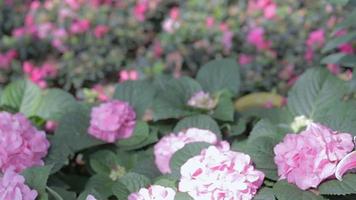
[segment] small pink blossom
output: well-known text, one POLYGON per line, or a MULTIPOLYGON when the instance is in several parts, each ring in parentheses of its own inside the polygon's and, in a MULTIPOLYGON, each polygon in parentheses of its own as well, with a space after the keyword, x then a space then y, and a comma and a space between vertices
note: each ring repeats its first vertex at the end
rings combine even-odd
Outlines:
POLYGON ((206 16, 205 23, 205 27, 208 29, 212 28, 214 26, 215 22, 215 21, 214 17, 210 16, 208 16, 207 18, 206 16))
POLYGON ((283 80, 289 80, 295 76, 296 75, 295 71, 295 67, 294 64, 288 64, 278 73, 278 77, 283 80))
POLYGON ((138 0, 134 8, 134 15, 137 20, 141 22, 145 21, 145 17, 146 17, 145 15, 148 10, 148 5, 146 0, 138 0))
POLYGON ((98 99, 101 101, 105 101, 109 100, 109 98, 106 94, 103 86, 98 84, 94 86, 93 89, 98 95, 98 99))
POLYGON ((86 199, 87 200, 98 200, 92 195, 88 195, 86 199))
POLYGON ((79 9, 81 5, 80 1, 76 0, 65 0, 65 3, 69 5, 71 9, 76 10, 78 10, 79 9))
POLYGON ((239 59, 239 64, 242 65, 247 65, 251 63, 252 63, 253 59, 253 57, 249 55, 245 54, 240 54, 239 59))
POLYGON ((119 82, 122 82, 120 83, 130 80, 138 80, 139 76, 138 78, 138 74, 137 70, 131 69, 133 70, 121 70, 119 74, 119 82))
POLYGON ((222 43, 224 48, 226 51, 230 51, 232 47, 234 33, 231 31, 226 31, 225 33, 224 31, 221 42, 222 43))
POLYGON ((320 124, 312 123, 307 126, 306 130, 301 132, 300 134, 287 134, 281 143, 275 146, 274 150, 275 156, 274 160, 278 168, 278 174, 281 179, 287 179, 288 182, 296 184, 300 189, 305 190, 311 188, 317 188, 320 183, 334 174, 338 163, 344 156, 354 148, 351 135, 347 133, 340 133, 320 124))
POLYGON ((131 137, 133 133, 136 122, 136 114, 133 108, 126 102, 118 100, 113 100, 103 103, 96 107, 92 108, 91 114, 90 125, 88 130, 89 134, 93 136, 98 139, 105 141, 109 143, 112 143, 119 139, 125 139, 131 137))
POLYGON ((330 72, 335 75, 339 74, 341 71, 340 66, 336 64, 327 64, 327 67, 330 72))
POLYGON ((170 10, 169 14, 170 18, 176 21, 179 19, 180 15, 180 9, 178 7, 174 7, 170 10))
POLYGON ((104 25, 99 25, 97 26, 96 26, 94 30, 94 34, 96 38, 102 38, 109 30, 108 26, 104 25))
POLYGON ((256 12, 263 11, 263 14, 265 18, 270 20, 274 18, 276 15, 277 4, 272 0, 249 0, 248 3, 248 12, 256 12))
POLYGON ((161 185, 152 185, 147 188, 141 188, 137 193, 133 193, 129 195, 128 200, 174 200, 175 198, 176 193, 172 188, 160 186, 161 185))
POLYGON ((58 122, 50 120, 46 122, 45 127, 46 131, 53 132, 55 131, 58 126, 58 122))
POLYGON ((14 50, 10 50, 5 53, 3 54, 0 53, 0 69, 9 69, 10 66, 12 62, 17 56, 17 52, 14 50))
POLYGON ((264 36, 265 31, 264 30, 262 27, 253 27, 249 32, 247 38, 247 42, 254 46, 258 49, 261 50, 265 50, 270 48, 271 42, 271 41, 266 40, 264 36))
POLYGON ((162 25, 165 32, 166 31, 167 33, 171 33, 171 34, 175 32, 180 26, 180 23, 178 21, 171 19, 173 18, 169 18, 165 20, 164 20, 162 25))
POLYGON ((170 160, 174 153, 180 149, 182 149, 186 144, 194 142, 206 142, 212 144, 217 144, 218 140, 216 135, 210 131, 196 128, 190 128, 185 131, 175 134, 173 133, 165 136, 154 146, 154 150, 155 160, 156 165, 161 172, 165 174, 171 172, 170 165, 170 160))
POLYGON ((312 48, 307 48, 307 49, 304 55, 304 59, 309 63, 311 63, 313 60, 314 56, 314 52, 312 48))
POLYGON ((323 29, 319 29, 310 33, 306 42, 306 45, 310 48, 315 48, 315 47, 319 48, 324 45, 325 39, 325 33, 323 29))
POLYGON ((4 173, 2 177, 0 175, 0 199, 3 200, 35 200, 38 195, 37 191, 33 190, 30 189, 25 183, 25 178, 19 174, 18 174, 11 169, 7 169, 4 173))
POLYGON ((255 169, 249 156, 243 153, 231 151, 229 145, 220 148, 213 146, 203 150, 200 154, 191 158, 182 165, 180 170, 181 176, 179 183, 178 190, 182 192, 186 192, 195 200, 219 199, 240 200, 242 199, 247 200, 251 200, 255 195, 262 184, 264 179, 264 175, 262 172, 255 169))
POLYGON ((75 34, 79 34, 84 33, 89 30, 90 26, 90 21, 87 19, 80 19, 78 20, 74 20, 76 21, 72 22, 70 29, 71 33, 75 34))
POLYGON ((12 168, 17 172, 20 172, 25 169, 29 167, 42 165, 44 164, 42 160, 47 154, 47 151, 49 147, 49 143, 46 137, 45 132, 37 130, 22 114, 12 114, 5 112, 0 112, 0 171, 5 172, 7 169, 12 168))
POLYGON ((155 57, 155 58, 159 58, 161 57, 163 53, 163 49, 161 44, 160 41, 155 41, 153 45, 153 50, 155 57))

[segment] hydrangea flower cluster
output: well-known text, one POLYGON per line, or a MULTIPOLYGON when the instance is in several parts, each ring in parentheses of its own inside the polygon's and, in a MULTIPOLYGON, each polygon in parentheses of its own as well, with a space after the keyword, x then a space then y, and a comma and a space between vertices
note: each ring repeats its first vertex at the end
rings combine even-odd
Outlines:
POLYGON ((182 149, 186 144, 194 142, 206 142, 211 144, 215 144, 219 141, 216 135, 210 131, 196 128, 189 128, 184 132, 180 132, 177 134, 172 133, 163 137, 154 147, 155 162, 159 170, 163 173, 171 173, 170 165, 170 161, 173 154, 180 149, 182 149))
POLYGON ((179 191, 188 193, 195 200, 218 199, 241 200, 241 199, 248 200, 252 199, 257 192, 258 188, 262 185, 264 178, 264 174, 260 171, 256 170, 252 164, 249 156, 242 153, 231 151, 230 147, 227 143, 220 148, 215 146, 211 146, 208 148, 203 150, 200 154, 189 159, 181 168, 181 178, 179 184, 179 191))
POLYGON ((136 193, 132 193, 128 198, 128 200, 174 200, 176 193, 174 190, 168 187, 164 187, 159 185, 153 185, 147 188, 142 188, 136 193))
POLYGON ((215 108, 217 104, 217 100, 212 97, 211 96, 209 93, 205 93, 204 91, 200 91, 196 93, 188 100, 187 104, 192 107, 203 109, 210 110, 215 108))
POLYGON ((107 142, 112 143, 119 139, 123 139, 128 138, 132 135, 136 122, 136 114, 133 108, 126 102, 118 100, 112 100, 102 104, 98 106, 93 108, 91 112, 91 117, 90 126, 88 131, 90 135, 94 136, 96 138, 107 142))
POLYGON ((42 158, 47 155, 47 151, 49 147, 49 143, 46 137, 45 132, 37 130, 24 115, 20 114, 11 114, 7 112, 0 112, 0 171, 4 172, 8 169, 13 167, 16 172, 19 172, 29 167, 39 165, 43 165, 42 158))
POLYGON ((351 135, 347 133, 339 133, 328 128, 328 127, 316 123, 312 123, 307 126, 306 131, 303 131, 299 134, 287 134, 281 143, 275 146, 274 150, 275 156, 274 160, 278 167, 278 174, 281 179, 286 179, 290 183, 294 183, 301 189, 305 190, 309 188, 315 188, 324 180, 334 175, 338 162, 349 152, 353 150, 354 146, 351 135))
POLYGON ((3 200, 35 200, 37 196, 37 191, 33 190, 32 190, 25 184, 25 180, 24 177, 18 174, 12 169, 7 169, 2 177, 0 177, 0 199, 3 200))

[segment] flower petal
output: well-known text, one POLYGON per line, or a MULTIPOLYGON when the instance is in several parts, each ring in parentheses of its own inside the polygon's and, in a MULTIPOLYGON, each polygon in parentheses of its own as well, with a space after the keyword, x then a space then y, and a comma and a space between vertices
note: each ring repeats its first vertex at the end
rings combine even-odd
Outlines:
POLYGON ((341 160, 337 166, 335 174, 335 176, 338 180, 342 181, 342 177, 347 171, 351 169, 356 168, 356 151, 353 151, 347 155, 341 160))

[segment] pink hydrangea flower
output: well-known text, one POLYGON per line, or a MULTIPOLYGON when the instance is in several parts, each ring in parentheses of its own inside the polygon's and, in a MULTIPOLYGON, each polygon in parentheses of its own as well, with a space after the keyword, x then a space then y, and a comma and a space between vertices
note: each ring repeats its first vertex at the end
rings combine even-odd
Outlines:
POLYGON ((277 4, 272 0, 249 0, 248 3, 248 12, 258 12, 262 10, 265 18, 270 20, 274 18, 276 15, 277 4))
POLYGON ((131 137, 136 123, 136 114, 133 108, 126 102, 118 100, 112 100, 108 102, 103 103, 96 107, 92 108, 91 115, 90 126, 88 130, 89 134, 96 138, 107 142, 112 143, 119 139, 125 139, 131 137))
POLYGON ((4 173, 2 177, 0 175, 0 199, 3 200, 35 200, 38 194, 36 190, 32 190, 25 184, 25 180, 24 177, 14 172, 13 169, 7 169, 4 173))
POLYGON ((0 112, 0 170, 3 172, 10 168, 14 168, 15 172, 19 172, 29 167, 43 165, 42 158, 46 156, 49 145, 45 132, 37 130, 25 117, 25 116, 19 113, 17 114, 12 114, 5 112, 0 112))
POLYGON ((71 33, 78 34, 85 33, 88 29, 89 31, 90 25, 90 21, 87 19, 81 19, 74 21, 71 25, 70 29, 71 33))
POLYGON ((309 188, 315 188, 324 180, 334 175, 338 162, 349 152, 353 150, 354 146, 351 135, 347 133, 340 133, 320 124, 312 123, 307 126, 306 131, 303 131, 299 134, 287 134, 281 143, 275 146, 274 150, 275 156, 274 160, 278 168, 278 174, 281 179, 287 179, 288 182, 296 184, 299 188, 305 190, 309 188))
POLYGON ((239 64, 241 65, 245 65, 249 64, 253 61, 253 57, 249 55, 245 54, 240 54, 239 59, 239 64))
POLYGON ((215 108, 217 104, 217 100, 212 97, 209 93, 205 93, 204 91, 200 91, 196 93, 188 100, 187 105, 192 106, 190 107, 198 108, 202 109, 211 110, 215 108))
POLYGON ((161 185, 152 185, 147 188, 141 188, 138 193, 133 193, 129 195, 128 200, 174 200, 176 193, 172 188, 160 186, 161 185))
POLYGON ((254 46, 258 49, 260 50, 264 50, 269 49, 270 45, 271 45, 271 41, 266 40, 264 36, 265 31, 264 30, 262 27, 253 27, 249 32, 247 38, 247 42, 254 46))
POLYGON ((109 30, 108 26, 104 25, 99 25, 97 26, 96 26, 94 30, 94 34, 96 38, 102 38, 109 30))
POLYGON ((3 54, 0 53, 0 69, 8 69, 10 66, 12 62, 16 57, 17 56, 17 52, 14 50, 10 50, 5 53, 3 54))
POLYGON ((322 46, 323 46, 325 39, 325 33, 323 29, 319 29, 310 33, 306 42, 307 46, 310 48, 316 47, 319 48, 322 46))
POLYGON ((208 16, 207 18, 206 16, 205 23, 205 27, 208 29, 212 28, 214 26, 215 22, 215 21, 214 17, 210 16, 208 16))
POLYGON ((133 13, 136 19, 141 22, 145 21, 145 17, 146 17, 145 15, 148 10, 148 4, 147 0, 139 0, 134 7, 133 13))
POLYGON ((189 128, 184 132, 180 132, 177 134, 173 133, 165 136, 154 146, 154 150, 155 160, 156 165, 161 172, 165 174, 167 173, 171 173, 170 162, 171 158, 176 151, 183 148, 186 144, 194 142, 206 142, 211 144, 215 144, 219 141, 216 135, 210 131, 196 128, 189 128))
POLYGON ((262 184, 264 179, 264 174, 260 171, 256 170, 252 164, 251 159, 248 155, 242 153, 231 151, 229 145, 225 145, 224 147, 220 148, 213 146, 203 150, 200 154, 189 159, 186 163, 182 165, 180 171, 181 175, 178 190, 182 192, 187 192, 194 200, 218 199, 241 200, 241 199, 248 200, 254 199, 253 198, 262 184))

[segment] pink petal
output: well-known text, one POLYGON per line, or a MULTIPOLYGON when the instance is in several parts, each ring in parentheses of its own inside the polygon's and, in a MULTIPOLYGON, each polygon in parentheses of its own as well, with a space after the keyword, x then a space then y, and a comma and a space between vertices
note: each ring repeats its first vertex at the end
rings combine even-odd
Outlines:
POLYGON ((335 176, 338 180, 342 181, 342 177, 347 171, 351 169, 356 168, 356 151, 353 151, 344 157, 338 164, 336 168, 335 176))

